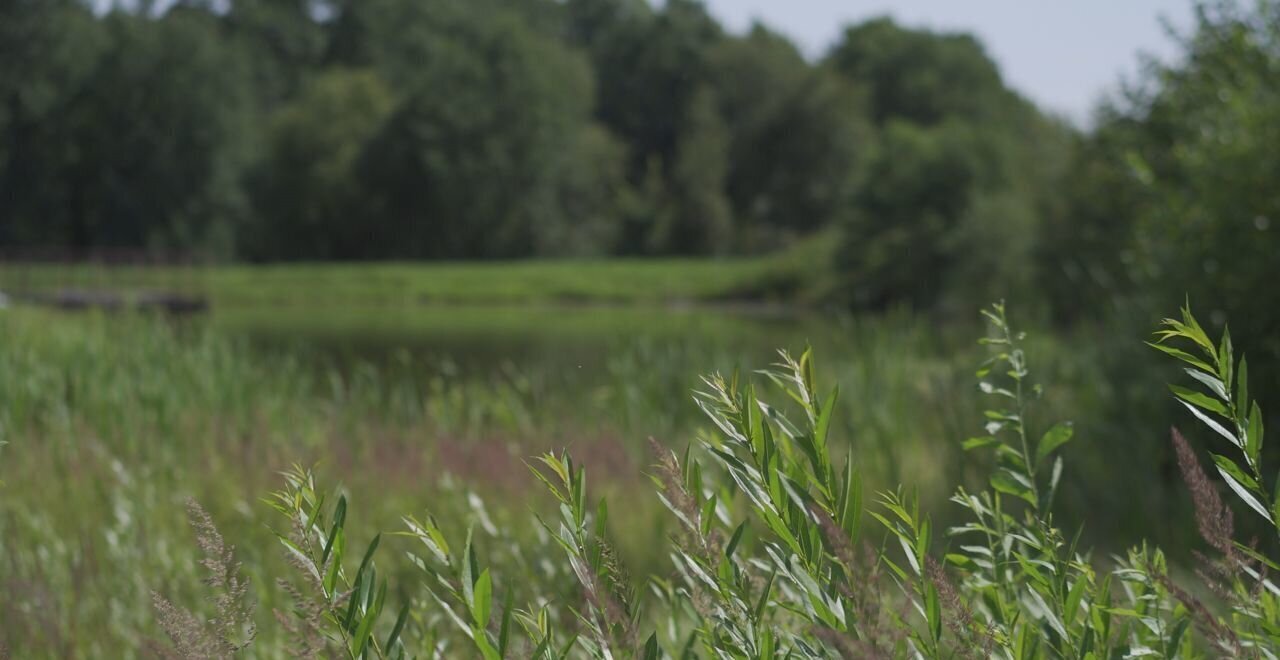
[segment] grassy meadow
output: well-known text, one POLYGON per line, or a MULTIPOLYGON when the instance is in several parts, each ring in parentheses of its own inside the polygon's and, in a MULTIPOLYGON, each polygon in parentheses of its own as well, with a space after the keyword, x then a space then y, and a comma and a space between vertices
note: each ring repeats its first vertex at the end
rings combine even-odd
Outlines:
POLYGON ((759 257, 568 260, 543 260, 506 262, 380 263, 357 264, 306 263, 265 265, 109 265, 45 263, 0 263, 0 286, 12 291, 36 292, 63 289, 102 289, 135 293, 155 289, 204 295, 216 306, 357 304, 390 305, 433 303, 480 304, 573 303, 577 302, 645 304, 779 299, 817 286, 808 266, 831 250, 831 241, 813 239, 781 254, 759 257))
MULTIPOLYGON (((1182 0, 1158 21, 1154 9, 1074 2, 1067 15, 995 10, 905 24, 827 3, 822 45, 756 19, 746 31, 720 16, 724 3, 700 0, 22 0, 0 3, 0 658, 643 660, 1039 660, 1280 659, 1280 442, 1265 443, 1265 426, 1280 427, 1280 148, 1280 0, 1182 0), (1060 64, 1128 71, 1123 80, 1051 109, 1015 44, 1099 55, 1060 64), (1147 40, 1135 21, 1146 14, 1168 42, 1134 63, 1114 61, 1147 40)), ((1038 76, 1062 91, 1094 79, 1056 69, 1038 76)))
MULTIPOLYGON (((324 481, 338 486, 362 515, 347 531, 355 545, 400 526, 399 517, 430 508, 442 526, 459 535, 470 526, 491 559, 529 567, 530 594, 565 590, 564 568, 544 559, 557 549, 528 513, 555 510, 524 464, 531 456, 567 448, 593 475, 593 491, 617 508, 607 528, 630 575, 668 575, 671 559, 650 541, 673 531, 671 517, 651 491, 654 456, 648 438, 678 451, 715 430, 690 397, 703 373, 758 370, 777 360, 776 349, 802 350, 809 343, 822 360, 822 386, 839 385, 843 397, 832 424, 833 452, 856 457, 871 493, 906 483, 941 523, 963 512, 945 502, 955 483, 981 484, 985 462, 965 455, 959 444, 982 430, 982 407, 972 374, 987 352, 974 341, 984 330, 978 319, 950 324, 904 312, 862 319, 793 309, 564 304, 443 306, 231 305, 218 295, 210 315, 176 319, 136 314, 67 313, 19 306, 0 311, 0 506, 0 554, 5 590, 0 642, 18 656, 94 657, 163 641, 151 605, 153 591, 191 608, 201 602, 198 548, 186 520, 187 497, 207 508, 250 578, 260 620, 255 655, 277 655, 288 642, 269 614, 289 605, 275 578, 292 570, 269 530, 277 516, 262 501, 292 465, 312 466, 324 481)), ((1164 442, 1158 427, 1135 439, 1112 407, 1135 394, 1108 386, 1107 344, 1084 329, 1072 335, 1033 333, 1028 347, 1048 388, 1038 412, 1046 418, 1076 417, 1080 446, 1062 487, 1061 508, 1069 521, 1089 510, 1087 536, 1125 544, 1141 533, 1165 539, 1185 539, 1186 524, 1133 523, 1182 501, 1165 473, 1131 474, 1120 459, 1164 442), (1101 495, 1101 486, 1121 472, 1150 483, 1122 504, 1101 495)), ((387 537, 383 575, 411 576, 400 538, 387 537)), ((445 272, 482 272, 478 266, 407 270, 422 284, 445 272)), ((341 267, 309 279, 313 287, 340 276, 341 267)), ((249 268, 228 268, 221 277, 252 279, 249 268)), ((550 273, 571 266, 550 264, 530 269, 550 273)), ((280 271, 301 278, 306 267, 280 271)))

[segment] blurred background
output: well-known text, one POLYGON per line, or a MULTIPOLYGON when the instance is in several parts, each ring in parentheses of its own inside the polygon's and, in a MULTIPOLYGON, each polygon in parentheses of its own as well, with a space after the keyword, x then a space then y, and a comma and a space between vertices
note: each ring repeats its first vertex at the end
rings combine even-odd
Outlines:
MULTIPOLYGON (((1181 374, 1141 342, 1185 301, 1248 356, 1253 393, 1280 429, 1280 1, 1033 3, 624 0, 0 0, 0 443, 0 643, 20 657, 100 657, 155 639, 150 590, 189 596, 200 588, 183 502, 191 495, 209 509, 243 559, 265 613, 281 599, 271 580, 283 567, 261 500, 291 463, 307 465, 349 494, 369 536, 428 506, 457 529, 478 518, 495 546, 538 548, 525 456, 566 446, 587 466, 597 493, 629 500, 609 524, 634 575, 670 570, 646 543, 667 521, 646 480, 648 436, 679 450, 707 427, 689 397, 701 373, 766 367, 780 350, 815 346, 820 380, 841 386, 840 443, 863 464, 871 488, 916 487, 939 523, 961 514, 945 501, 957 484, 983 485, 984 466, 958 447, 981 430, 983 402, 972 374, 985 356, 978 308, 1002 298, 1029 339, 1030 370, 1046 390, 1032 424, 1075 420, 1058 515, 1104 553, 1150 538, 1185 557, 1195 534, 1166 434, 1171 424, 1190 425, 1163 385, 1181 374)), ((279 640, 263 630, 264 655, 279 640)))

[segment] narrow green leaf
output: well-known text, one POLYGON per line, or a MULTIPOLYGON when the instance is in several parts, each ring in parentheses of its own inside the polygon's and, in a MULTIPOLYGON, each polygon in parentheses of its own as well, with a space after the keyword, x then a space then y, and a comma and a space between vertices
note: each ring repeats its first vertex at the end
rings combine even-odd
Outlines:
POLYGON ((713 494, 704 502, 700 512, 701 533, 704 537, 709 534, 715 519, 715 512, 717 501, 717 497, 713 494))
POLYGON ((500 656, 486 637, 485 632, 481 629, 476 629, 473 634, 473 640, 477 648, 480 652, 484 660, 502 660, 500 656))
POLYGON ((1222 381, 1228 383, 1233 382, 1233 354, 1229 328, 1224 327, 1218 350, 1219 374, 1222 381))
POLYGON ((1211 454, 1214 461, 1220 472, 1228 474, 1237 480, 1237 482, 1249 489, 1250 491, 1258 494, 1262 494, 1259 484, 1252 477, 1248 475, 1232 460, 1225 456, 1217 454, 1211 454))
POLYGON ((942 628, 942 618, 940 601, 936 587, 931 582, 927 582, 925 589, 925 609, 926 617, 932 639, 935 643, 941 638, 942 628))
POLYGON ((337 535, 342 532, 345 522, 345 517, 347 506, 347 502, 345 496, 340 496, 338 503, 335 508, 334 520, 322 551, 321 559, 320 563, 323 564, 327 561, 337 535))
POLYGON ((1245 452, 1254 466, 1259 465, 1264 436, 1264 430, 1262 414, 1257 402, 1253 402, 1249 415, 1246 433, 1245 452))
POLYGON ((1036 454, 1036 458, 1037 462, 1043 462, 1054 450, 1070 441, 1073 436, 1073 427, 1070 422, 1063 422, 1055 425, 1044 434, 1037 445, 1036 454))
POLYGON ((362 656, 371 634, 376 618, 376 614, 372 612, 368 612, 361 620, 353 636, 352 641, 354 648, 354 657, 358 658, 362 656))
POLYGON ((594 522, 594 533, 597 538, 602 538, 606 535, 607 527, 608 512, 606 499, 603 496, 598 502, 596 518, 594 522))
POLYGON ((724 555, 727 558, 732 557, 734 552, 742 537, 746 527, 746 521, 743 521, 736 529, 725 548, 724 555))
POLYGON ((1078 577, 1075 583, 1068 592, 1064 600, 1063 615, 1064 625, 1071 626, 1075 620, 1077 612, 1082 601, 1087 584, 1087 580, 1083 577, 1078 577))
POLYGON ((1223 381, 1216 377, 1198 369, 1188 368, 1184 368, 1184 372, 1207 387, 1224 402, 1231 400, 1226 387, 1223 381))
POLYGON ((643 653, 644 660, 658 660, 660 657, 660 651, 655 631, 655 633, 651 634, 645 643, 643 653))
POLYGON ((967 439, 962 444, 962 449, 967 451, 988 446, 993 444, 997 444, 999 440, 993 436, 980 436, 967 439))
POLYGON ((857 544, 860 538, 863 510, 861 473, 855 466, 852 456, 846 457, 845 500, 841 513, 840 527, 847 532, 852 543, 857 544))
POLYGON ((996 491, 1014 496, 1022 499, 1033 505, 1037 504, 1033 491, 1019 480, 1013 472, 1003 468, 994 472, 990 478, 990 484, 996 491))
POLYGON ((459 578, 463 591, 464 601, 469 610, 475 608, 474 588, 476 575, 474 571, 475 567, 474 554, 472 546, 472 528, 468 528, 461 564, 459 568, 459 578))
POLYGON ((510 637, 510 625, 514 609, 514 589, 508 588, 505 592, 503 608, 498 641, 499 645, 498 652, 504 657, 506 656, 510 637))
POLYGON ((1247 505, 1269 521, 1274 521, 1272 515, 1266 508, 1232 473, 1240 474, 1239 469, 1230 463, 1234 470, 1230 471, 1224 469, 1222 464, 1217 465, 1219 473, 1221 474, 1228 485, 1247 505))
POLYGON ((322 583, 322 587, 326 596, 332 595, 334 593, 338 578, 341 569, 344 541, 342 540, 343 532, 341 528, 338 528, 334 546, 334 551, 322 583))
POLYGON ((1245 356, 1242 355, 1238 367, 1236 377, 1236 385, 1235 404, 1242 414, 1249 404, 1247 363, 1245 356))
POLYGON ((1202 393, 1175 385, 1168 386, 1175 396, 1187 403, 1194 405, 1207 411, 1213 412, 1229 418, 1230 414, 1227 408, 1222 402, 1212 398, 1202 393))
POLYGON ((1202 371, 1212 373, 1216 371, 1212 366, 1200 359, 1186 352, 1173 347, 1158 343, 1146 342, 1148 346, 1172 356, 1202 371))
POLYGON ((930 521, 926 518, 921 524, 916 540, 915 547, 916 559, 922 567, 925 563, 925 558, 928 553, 930 538, 930 521))
POLYGON ((372 560, 374 554, 379 544, 381 535, 380 533, 375 535, 367 549, 357 572, 357 576, 362 575, 372 560))
POLYGON ((566 487, 570 484, 570 476, 563 461, 555 456, 553 453, 547 453, 537 459, 552 470, 561 480, 566 487))
POLYGON ((1217 352, 1213 343, 1195 318, 1191 313, 1189 305, 1185 305, 1182 310, 1183 320, 1182 330, 1184 336, 1190 339, 1204 349, 1208 355, 1216 355, 1217 352))
POLYGON ((753 611, 755 618, 760 619, 763 615, 769 599, 776 576, 776 572, 771 572, 765 582, 753 611))
POLYGON ((491 612, 492 590, 491 576, 489 571, 486 567, 480 574, 476 582, 474 590, 474 600, 471 610, 475 622, 479 628, 483 629, 487 627, 489 618, 491 612))
POLYGON ((401 634, 407 621, 410 611, 409 603, 405 603, 402 607, 398 615, 395 623, 387 638, 385 648, 389 651, 395 648, 401 634))
POLYGON ((1185 407, 1198 419, 1203 423, 1233 444, 1237 446, 1241 444, 1233 434, 1225 428, 1222 424, 1211 418, 1194 406, 1184 401, 1178 401, 1185 407))

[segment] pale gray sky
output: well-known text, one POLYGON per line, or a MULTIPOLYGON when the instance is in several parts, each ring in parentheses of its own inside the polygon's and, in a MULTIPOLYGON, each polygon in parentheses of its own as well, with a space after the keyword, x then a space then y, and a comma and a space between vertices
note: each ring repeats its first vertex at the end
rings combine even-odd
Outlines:
POLYGON ((1104 92, 1115 88, 1121 77, 1135 74, 1140 51, 1168 60, 1177 50, 1160 23, 1163 16, 1180 29, 1191 25, 1191 0, 705 0, 711 11, 736 33, 747 29, 755 17, 792 38, 811 56, 821 55, 837 39, 845 24, 887 14, 909 26, 968 31, 977 35, 1000 66, 1006 81, 1045 109, 1065 115, 1079 123, 1085 124, 1095 103, 1104 92))

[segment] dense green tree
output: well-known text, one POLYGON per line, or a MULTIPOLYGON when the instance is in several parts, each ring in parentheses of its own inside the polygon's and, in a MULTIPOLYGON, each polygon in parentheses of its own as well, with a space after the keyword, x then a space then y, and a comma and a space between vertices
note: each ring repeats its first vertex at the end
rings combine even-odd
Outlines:
POLYGON ((715 254, 728 252, 731 246, 731 221, 728 201, 723 192, 728 163, 730 135, 717 111, 712 91, 705 89, 694 96, 688 107, 688 115, 681 120, 682 132, 677 140, 678 148, 671 163, 666 186, 649 240, 652 252, 671 254, 715 254))
POLYGON ((327 42, 324 26, 318 20, 335 9, 328 0, 224 0, 220 14, 224 31, 239 49, 248 56, 254 91, 259 102, 269 111, 298 92, 306 78, 321 62, 327 42))
POLYGON ((598 27, 607 36, 596 40, 592 52, 598 88, 597 113, 603 123, 632 146, 632 174, 638 177, 645 175, 649 158, 657 158, 665 165, 674 161, 680 135, 694 97, 709 79, 708 48, 722 36, 720 28, 701 4, 687 0, 671 0, 658 12, 650 15, 637 11, 618 11, 615 23, 598 27))
POLYGON ((732 205, 737 249, 750 252, 774 249, 797 236, 833 224, 850 211, 860 165, 873 138, 866 118, 863 97, 848 83, 825 68, 811 67, 789 41, 757 24, 746 36, 722 40, 709 55, 714 88, 731 135, 729 166, 724 187, 732 205))
POLYGON ((837 263, 849 287, 848 294, 856 306, 881 307, 900 300, 923 306, 935 302, 956 256, 948 246, 948 236, 953 236, 968 213, 983 167, 974 154, 975 141, 971 129, 957 121, 927 128, 908 122, 890 122, 884 129, 878 150, 869 167, 868 180, 874 182, 858 190, 854 213, 845 227, 846 243, 837 263))
POLYGON ((86 6, 72 0, 25 1, 0 2, 0 219, 0 245, 87 245, 89 235, 73 236, 66 200, 70 194, 63 173, 76 158, 77 148, 69 126, 76 107, 84 103, 80 90, 92 73, 106 41, 105 31, 86 6))
POLYGON ((712 85, 711 51, 724 37, 723 31, 701 3, 690 0, 672 0, 656 10, 636 0, 573 0, 565 5, 566 34, 590 54, 597 83, 595 110, 598 120, 628 146, 628 180, 639 199, 622 215, 621 251, 627 253, 701 253, 714 242, 718 251, 733 248, 731 209, 724 195, 731 138, 726 132, 712 85))
POLYGON ((239 137, 244 126, 243 61, 217 37, 214 15, 198 10, 181 8, 158 18, 115 11, 100 20, 103 44, 92 56, 92 63, 80 74, 61 80, 60 94, 51 90, 50 114, 40 126, 21 130, 22 135, 13 142, 19 162, 9 173, 16 208, 29 208, 32 215, 26 217, 27 241, 77 246, 143 246, 200 250, 228 254, 235 223, 244 211, 236 180, 239 137), (36 179, 22 186, 27 156, 37 162, 36 179))
POLYGON ((622 250, 621 233, 627 217, 646 214, 647 208, 627 179, 625 145, 605 129, 597 124, 586 124, 581 127, 565 147, 565 170, 558 178, 555 188, 557 213, 548 215, 535 228, 534 254, 550 256, 608 256, 622 250))
POLYGON ((1274 263, 1280 244, 1280 185, 1280 90, 1275 83, 1280 69, 1280 2, 1269 0, 1247 4, 1223 0, 1197 3, 1194 28, 1180 38, 1184 55, 1168 64, 1150 63, 1143 81, 1100 111, 1097 130, 1086 142, 1073 170, 1070 211, 1055 234, 1078 239, 1046 246, 1047 280, 1062 277, 1080 293, 1056 297, 1063 313, 1078 314, 1090 308, 1090 299, 1109 297, 1137 310, 1152 310, 1182 301, 1184 294, 1200 307, 1211 306, 1217 318, 1232 310, 1232 335, 1256 348, 1249 360, 1280 360, 1280 341, 1273 332, 1280 320, 1274 263))
POLYGON ((884 18, 850 28, 828 57, 829 66, 867 95, 874 121, 879 124, 878 147, 842 224, 844 230, 836 264, 848 298, 857 306, 878 308, 901 302, 921 307, 968 309, 994 297, 1029 295, 1035 271, 1034 261, 1043 226, 1061 214, 1060 191, 1071 146, 1071 129, 1040 114, 1036 108, 1003 85, 997 68, 972 37, 903 28, 884 18))
POLYGON ((564 146, 576 137, 590 114, 591 73, 585 60, 555 41, 529 30, 514 14, 495 13, 479 17, 460 16, 431 42, 407 97, 366 151, 361 163, 362 181, 368 191, 368 243, 370 255, 440 257, 512 257, 532 254, 539 226, 561 213, 556 197, 560 179, 568 169, 564 146))
POLYGON ((974 121, 995 121, 1005 116, 1013 96, 1004 86, 997 68, 976 39, 968 34, 935 32, 901 27, 887 17, 849 27, 827 58, 830 65, 869 91, 872 118, 879 124, 894 120, 905 120, 923 124, 934 124, 955 116, 974 121))
POLYGON ((331 69, 311 82, 301 96, 277 112, 269 126, 265 156, 254 169, 250 187, 255 211, 255 225, 240 236, 244 252, 251 257, 333 259, 363 256, 361 232, 365 223, 364 191, 358 181, 356 167, 370 139, 380 131, 393 109, 394 98, 385 83, 370 70, 331 69))

